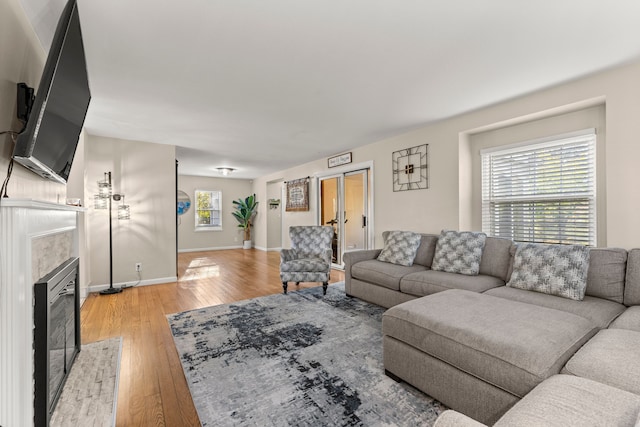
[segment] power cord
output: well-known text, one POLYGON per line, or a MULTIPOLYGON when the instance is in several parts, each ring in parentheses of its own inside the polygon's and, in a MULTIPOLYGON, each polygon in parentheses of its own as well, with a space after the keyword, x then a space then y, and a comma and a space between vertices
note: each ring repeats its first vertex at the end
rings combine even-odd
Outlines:
MULTIPOLYGON (((13 158, 11 158, 8 165, 7 171, 7 175, 0 189, 0 194, 2 198, 7 198, 9 197, 7 193, 8 188, 8 184, 12 174, 14 162, 13 158)), ((14 147, 16 142, 16 138, 20 132, 10 131, 1 131, 0 135, 9 134, 11 137, 14 147)), ((13 152, 13 146, 12 149, 13 152)))
POLYGON ((136 287, 140 284, 142 280, 140 271, 137 272, 138 277, 138 281, 135 284, 127 285, 126 284, 120 287, 123 289, 131 288, 136 287))

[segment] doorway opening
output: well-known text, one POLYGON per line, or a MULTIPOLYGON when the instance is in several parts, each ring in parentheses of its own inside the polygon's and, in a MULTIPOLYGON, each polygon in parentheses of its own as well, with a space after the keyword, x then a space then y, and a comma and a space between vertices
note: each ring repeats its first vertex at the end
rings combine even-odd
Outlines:
POLYGON ((334 268, 344 268, 343 254, 348 251, 369 249, 371 242, 371 178, 370 168, 363 168, 324 176, 319 178, 319 225, 331 225, 334 229, 334 238, 332 243, 333 257, 332 263, 334 268))

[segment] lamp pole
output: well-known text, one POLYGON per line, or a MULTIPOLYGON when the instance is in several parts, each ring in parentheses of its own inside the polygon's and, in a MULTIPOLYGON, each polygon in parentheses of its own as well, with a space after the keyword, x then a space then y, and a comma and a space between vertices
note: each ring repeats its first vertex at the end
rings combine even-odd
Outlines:
POLYGON ((100 291, 100 295, 101 294, 105 295, 118 293, 122 292, 122 288, 115 288, 113 285, 113 258, 112 235, 112 198, 117 201, 121 198, 120 194, 111 194, 111 184, 112 186, 111 177, 111 172, 108 172, 108 181, 110 190, 108 200, 109 222, 109 271, 110 285, 107 289, 100 291))

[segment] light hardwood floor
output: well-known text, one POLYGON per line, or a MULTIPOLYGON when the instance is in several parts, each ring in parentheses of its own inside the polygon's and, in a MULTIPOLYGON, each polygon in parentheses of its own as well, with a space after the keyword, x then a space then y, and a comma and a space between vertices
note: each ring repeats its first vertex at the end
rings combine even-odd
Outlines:
MULTIPOLYGON (((84 303, 81 312, 81 322, 82 340, 84 344, 113 337, 123 336, 123 344, 116 420, 118 426, 200 426, 166 318, 167 314, 248 299, 282 292, 282 285, 279 278, 279 253, 238 249, 180 254, 178 258, 178 282, 125 289, 121 294, 103 295, 91 294, 84 303)), ((332 269, 331 283, 344 280, 344 272, 332 269)), ((318 283, 301 283, 299 288, 318 286, 318 283)), ((297 290, 295 284, 289 284, 289 291, 297 290)))

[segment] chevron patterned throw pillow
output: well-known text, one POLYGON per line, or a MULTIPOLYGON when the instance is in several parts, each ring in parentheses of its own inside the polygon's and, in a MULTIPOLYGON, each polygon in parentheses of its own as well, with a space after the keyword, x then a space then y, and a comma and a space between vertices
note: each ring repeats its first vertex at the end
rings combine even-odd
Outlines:
POLYGON ((431 270, 448 272, 469 275, 477 275, 479 272, 480 264, 487 234, 479 232, 460 232, 448 230, 442 230, 437 242, 431 270))
POLYGON ((513 266, 513 272, 507 286, 544 293, 579 301, 583 300, 585 294, 590 256, 589 250, 586 246, 525 243, 518 243, 513 266))
POLYGON ((384 247, 377 259, 381 261, 406 266, 412 266, 418 248, 421 240, 421 235, 417 233, 405 231, 390 231, 386 239, 384 247))

